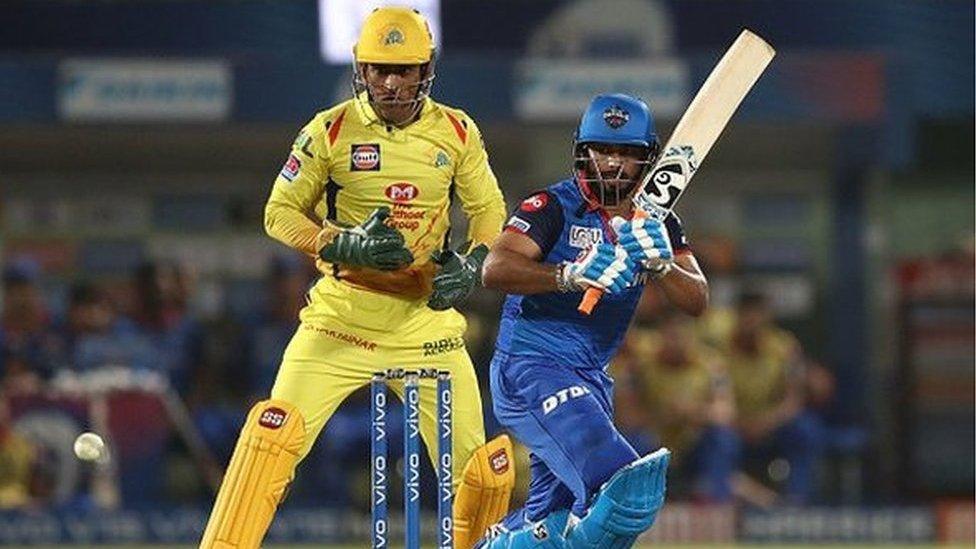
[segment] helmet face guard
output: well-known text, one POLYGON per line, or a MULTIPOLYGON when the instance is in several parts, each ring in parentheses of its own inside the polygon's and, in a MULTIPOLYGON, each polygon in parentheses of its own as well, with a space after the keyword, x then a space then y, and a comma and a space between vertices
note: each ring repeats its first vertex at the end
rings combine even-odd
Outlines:
POLYGON ((651 148, 642 148, 642 153, 639 159, 626 156, 610 167, 609 173, 601 170, 600 161, 590 143, 577 144, 574 150, 574 164, 576 180, 586 200, 594 206, 605 207, 616 207, 624 203, 633 193, 656 161, 659 151, 656 141, 651 148), (639 168, 632 177, 626 173, 628 164, 639 168))
POLYGON ((638 98, 623 94, 600 94, 592 100, 582 116, 574 138, 573 154, 575 178, 583 196, 593 207, 617 207, 630 197, 658 157, 660 149, 653 118, 647 105, 638 98), (599 153, 600 145, 618 150, 612 153, 599 153))
POLYGON ((429 97, 436 75, 434 71, 435 59, 433 53, 430 61, 419 65, 421 73, 420 80, 414 84, 408 84, 400 87, 393 98, 387 99, 378 99, 373 91, 374 87, 367 82, 365 73, 370 63, 354 61, 352 86, 354 97, 361 97, 365 94, 366 99, 377 115, 382 118, 381 110, 386 107, 412 106, 404 120, 382 120, 395 125, 411 121, 419 114, 427 97, 429 97))
POLYGON ((403 7, 388 6, 375 9, 364 21, 358 40, 353 49, 354 54, 352 87, 356 98, 365 98, 376 113, 384 122, 395 125, 404 125, 412 121, 419 113, 430 92, 435 75, 436 50, 430 28, 426 20, 418 11, 403 7), (371 65, 398 66, 416 66, 420 68, 419 82, 400 85, 392 96, 388 93, 381 93, 383 85, 368 82, 366 73, 371 65), (396 120, 387 119, 390 109, 401 110, 402 116, 398 115, 396 120))

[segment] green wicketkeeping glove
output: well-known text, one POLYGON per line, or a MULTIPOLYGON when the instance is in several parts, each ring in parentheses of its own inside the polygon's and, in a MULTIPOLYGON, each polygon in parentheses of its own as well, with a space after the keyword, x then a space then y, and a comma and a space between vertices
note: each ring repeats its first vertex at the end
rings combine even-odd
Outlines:
MULTIPOLYGON (((428 306, 434 310, 445 310, 455 306, 466 298, 480 279, 482 265, 489 251, 487 245, 481 244, 465 255, 453 250, 440 250, 432 254, 433 261, 441 267, 438 273, 433 279, 433 292, 428 301, 428 306)), ((464 244, 459 250, 467 248, 468 244, 464 244)))
POLYGON ((324 261, 390 271, 405 267, 413 262, 413 254, 406 248, 403 234, 384 223, 391 213, 388 207, 380 207, 373 211, 362 224, 339 231, 331 242, 321 248, 319 255, 324 261))

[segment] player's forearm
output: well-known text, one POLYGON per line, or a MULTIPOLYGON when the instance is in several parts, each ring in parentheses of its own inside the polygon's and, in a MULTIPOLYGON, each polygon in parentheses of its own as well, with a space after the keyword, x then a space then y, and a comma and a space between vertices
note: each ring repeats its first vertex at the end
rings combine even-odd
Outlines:
POLYGON ((506 293, 526 295, 558 291, 556 280, 557 276, 557 266, 553 264, 542 263, 520 254, 501 248, 495 248, 489 253, 483 266, 482 279, 483 285, 488 288, 502 291, 506 293))
POLYGON ((316 256, 318 252, 317 238, 322 228, 301 211, 282 203, 271 201, 265 207, 264 225, 267 234, 277 240, 293 248, 311 255, 316 256))
POLYGON ((669 302, 686 313, 695 316, 699 316, 704 313, 708 303, 708 284, 704 275, 681 265, 679 261, 675 263, 667 274, 656 282, 665 294, 669 302))

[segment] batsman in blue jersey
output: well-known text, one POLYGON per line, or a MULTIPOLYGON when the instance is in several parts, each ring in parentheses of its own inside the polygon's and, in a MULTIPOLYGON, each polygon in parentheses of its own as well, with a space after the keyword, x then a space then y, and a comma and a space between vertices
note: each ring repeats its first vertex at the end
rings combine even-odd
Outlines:
POLYGON ((707 283, 686 240, 680 220, 673 214, 662 223, 649 219, 633 219, 632 194, 661 151, 652 116, 644 101, 620 93, 595 97, 582 116, 574 141, 574 175, 522 200, 489 253, 483 272, 484 286, 507 292, 490 377, 494 411, 500 423, 531 450, 531 479, 527 503, 493 528, 480 546, 495 548, 628 548, 650 526, 663 503, 669 452, 665 449, 640 457, 613 425, 612 378, 605 372, 625 333, 645 286, 655 283, 673 305, 692 315, 702 314, 707 304, 707 283), (584 291, 592 286, 606 293, 589 317, 576 311, 584 291))

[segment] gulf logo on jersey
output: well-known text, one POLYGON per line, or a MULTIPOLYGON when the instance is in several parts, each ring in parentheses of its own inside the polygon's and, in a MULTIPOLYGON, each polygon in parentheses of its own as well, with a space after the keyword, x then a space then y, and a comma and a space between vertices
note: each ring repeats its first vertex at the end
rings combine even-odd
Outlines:
POLYGON ((387 186, 385 190, 385 196, 395 203, 405 203, 414 200, 420 193, 419 189, 414 185, 408 182, 403 181, 393 183, 387 186))
POLYGON ((381 158, 380 153, 380 144, 353 144, 351 147, 351 162, 350 171, 379 171, 381 158))

